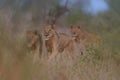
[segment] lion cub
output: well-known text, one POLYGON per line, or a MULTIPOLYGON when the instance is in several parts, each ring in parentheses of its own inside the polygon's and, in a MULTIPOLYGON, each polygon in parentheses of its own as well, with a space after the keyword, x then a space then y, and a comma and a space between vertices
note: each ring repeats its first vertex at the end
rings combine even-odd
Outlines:
POLYGON ((28 41, 28 47, 33 50, 34 55, 33 53, 34 57, 35 60, 35 58, 38 59, 41 57, 42 53, 42 39, 41 34, 39 34, 37 30, 36 30, 31 31, 33 30, 29 31, 26 32, 28 41))
POLYGON ((66 51, 67 52, 69 56, 71 56, 73 52, 73 42, 71 38, 70 40, 70 38, 67 34, 63 33, 57 33, 55 29, 55 25, 46 25, 45 27, 44 25, 44 30, 45 44, 47 52, 51 54, 53 53, 54 54, 60 53, 64 51, 66 51))
POLYGON ((72 36, 75 42, 78 43, 84 42, 84 45, 87 46, 93 46, 91 47, 95 46, 95 48, 97 44, 98 46, 100 42, 101 43, 102 38, 101 40, 100 36, 94 34, 87 31, 80 26, 74 25, 75 26, 71 26, 71 30, 72 36))

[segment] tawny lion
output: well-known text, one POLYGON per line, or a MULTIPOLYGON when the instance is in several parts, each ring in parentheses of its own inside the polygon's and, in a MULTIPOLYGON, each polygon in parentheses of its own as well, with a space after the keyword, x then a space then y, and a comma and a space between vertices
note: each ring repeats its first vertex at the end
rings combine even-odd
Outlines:
POLYGON ((27 38, 29 42, 28 45, 29 48, 33 50, 34 58, 35 59, 36 58, 40 58, 42 54, 42 39, 41 34, 39 34, 37 30, 32 30, 34 31, 30 30, 32 31, 27 31, 27 38))
POLYGON ((48 53, 54 53, 52 54, 56 53, 54 54, 60 53, 64 51, 68 51, 66 52, 70 54, 68 55, 71 56, 73 52, 73 42, 71 38, 70 40, 70 37, 64 33, 57 33, 55 29, 55 25, 46 25, 45 27, 44 25, 44 30, 45 44, 46 48, 48 53))
POLYGON ((74 25, 75 26, 71 26, 71 30, 72 36, 75 42, 80 43, 82 41, 84 41, 84 43, 86 46, 90 46, 94 47, 99 46, 100 43, 101 45, 102 41, 102 40, 100 36, 94 34, 87 31, 80 26, 74 25))

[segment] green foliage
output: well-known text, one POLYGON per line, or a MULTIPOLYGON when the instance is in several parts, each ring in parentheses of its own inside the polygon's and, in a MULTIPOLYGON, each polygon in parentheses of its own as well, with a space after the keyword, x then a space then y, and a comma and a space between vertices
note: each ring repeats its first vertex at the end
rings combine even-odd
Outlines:
POLYGON ((67 20, 66 18, 68 24, 76 24, 80 22, 80 19, 81 21, 84 17, 85 19, 85 17, 82 12, 74 10, 71 10, 69 15, 67 16, 67 20))

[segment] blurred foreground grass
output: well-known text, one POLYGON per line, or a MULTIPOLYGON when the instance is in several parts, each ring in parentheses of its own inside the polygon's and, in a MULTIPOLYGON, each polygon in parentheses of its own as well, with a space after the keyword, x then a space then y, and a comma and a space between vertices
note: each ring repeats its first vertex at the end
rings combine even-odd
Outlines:
POLYGON ((0 80, 120 80, 120 49, 119 51, 120 45, 120 39, 119 35, 120 31, 120 28, 118 28, 114 29, 110 32, 105 31, 101 33, 104 43, 103 45, 98 48, 94 49, 88 49, 86 54, 83 56, 77 56, 75 60, 71 61, 71 60, 65 58, 59 59, 60 60, 54 62, 54 61, 49 63, 44 60, 39 61, 39 63, 35 64, 32 63, 32 53, 31 55, 26 47, 25 38, 24 32, 20 32, 16 33, 13 32, 11 27, 7 27, 2 25, 0 28, 0 80))

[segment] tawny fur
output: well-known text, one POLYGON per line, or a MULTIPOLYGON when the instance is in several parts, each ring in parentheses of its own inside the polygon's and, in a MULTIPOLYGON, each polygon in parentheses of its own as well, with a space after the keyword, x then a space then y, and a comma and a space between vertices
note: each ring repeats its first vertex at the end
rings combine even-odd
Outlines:
POLYGON ((37 33, 39 32, 35 30, 30 30, 32 31, 27 31, 27 37, 29 44, 28 42, 28 46, 31 50, 32 48, 33 53, 35 58, 40 58, 42 54, 42 39, 41 34, 37 33))
POLYGON ((90 32, 89 32, 81 27, 82 26, 73 25, 75 26, 71 26, 71 30, 72 36, 75 42, 80 43, 82 41, 84 41, 84 45, 87 46, 93 46, 91 47, 98 45, 102 42, 102 38, 101 40, 100 36, 94 34, 90 32))
POLYGON ((60 53, 64 51, 66 51, 70 57, 71 54, 72 56, 73 50, 73 42, 71 38, 70 40, 70 38, 67 34, 63 33, 57 33, 55 29, 55 26, 53 25, 48 25, 44 27, 44 31, 45 43, 46 49, 48 53, 56 53, 54 54, 60 53))

